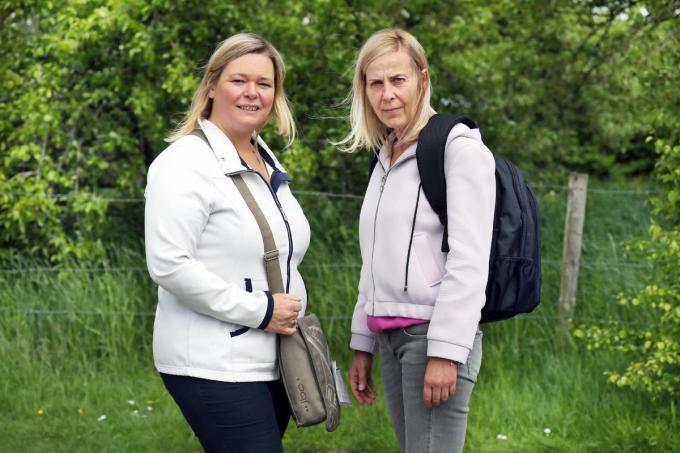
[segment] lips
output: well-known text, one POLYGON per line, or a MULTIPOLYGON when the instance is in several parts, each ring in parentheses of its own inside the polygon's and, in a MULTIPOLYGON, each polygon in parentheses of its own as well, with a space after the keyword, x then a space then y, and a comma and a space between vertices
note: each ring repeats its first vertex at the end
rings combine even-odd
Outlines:
POLYGON ((401 107, 395 107, 397 108, 386 109, 382 109, 382 111, 386 114, 393 114, 399 112, 401 109, 401 107))
POLYGON ((252 112, 260 110, 260 108, 259 106, 251 105, 239 105, 238 108, 245 111, 249 111, 252 112))

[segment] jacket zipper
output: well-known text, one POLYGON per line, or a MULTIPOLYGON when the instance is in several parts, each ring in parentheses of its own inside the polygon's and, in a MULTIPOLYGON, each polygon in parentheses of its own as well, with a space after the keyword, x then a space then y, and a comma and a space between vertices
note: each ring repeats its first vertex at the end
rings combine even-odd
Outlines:
POLYGON ((266 185, 269 191, 272 196, 285 224, 286 228, 289 246, 289 250, 287 260, 287 270, 286 275, 287 275, 285 292, 289 294, 290 284, 290 267, 293 250, 293 244, 292 235, 288 219, 278 198, 271 186, 261 174, 251 169, 250 169, 229 173, 227 175, 232 175, 242 173, 253 173, 260 177, 266 185))
MULTIPOLYGON (((415 157, 415 154, 399 161, 386 170, 379 158, 378 157, 378 162, 385 173, 381 178, 379 193, 379 197, 377 202, 374 216, 373 235, 373 239, 371 255, 371 274, 373 294, 372 301, 372 312, 371 316, 375 316, 375 294, 376 290, 375 279, 373 270, 376 235, 376 229, 378 213, 380 203, 388 175, 394 168, 415 157)), ((408 273, 408 266, 406 271, 408 273)))
POLYGON ((377 217, 379 207, 387 177, 389 170, 381 177, 379 196, 377 203, 374 217, 373 234, 372 248, 371 257, 371 273, 373 294, 372 301, 373 301, 372 308, 372 316, 376 315, 375 314, 375 294, 376 290, 374 273, 373 268, 376 237, 376 233, 377 217))

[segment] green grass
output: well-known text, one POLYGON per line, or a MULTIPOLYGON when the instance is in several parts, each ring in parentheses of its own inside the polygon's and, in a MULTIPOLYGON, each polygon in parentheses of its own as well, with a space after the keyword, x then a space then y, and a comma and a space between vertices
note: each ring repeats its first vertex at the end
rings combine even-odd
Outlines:
MULTIPOLYGON (((144 272, 133 269, 145 267, 140 251, 118 251, 111 260, 119 268, 134 268, 126 272, 0 273, 0 450, 4 452, 71 452, 88 451, 121 452, 200 452, 200 447, 153 369, 150 345, 156 291, 144 272)), ((560 451, 571 452, 627 451, 680 451, 680 429, 672 402, 608 385, 603 371, 623 366, 626 358, 607 352, 588 352, 583 346, 562 337, 556 319, 565 195, 563 191, 538 190, 543 217, 544 284, 542 305, 528 317, 485 326, 484 359, 479 381, 472 398, 466 452, 560 451)), ((654 325, 648 314, 616 305, 616 293, 634 290, 642 285, 645 268, 623 256, 621 240, 645 233, 649 214, 642 195, 595 192, 589 194, 576 321, 615 319, 654 325)), ((313 246, 305 260, 304 273, 310 292, 310 309, 322 318, 333 352, 347 370, 350 316, 354 301, 358 276, 358 247, 355 242, 358 201, 300 197, 314 229, 313 246)), ((326 433, 322 427, 296 429, 291 423, 284 441, 287 452, 398 452, 382 398, 372 407, 354 405, 343 410, 341 427, 334 433, 326 433)), ((20 262, 21 266, 32 267, 34 263, 20 262)))

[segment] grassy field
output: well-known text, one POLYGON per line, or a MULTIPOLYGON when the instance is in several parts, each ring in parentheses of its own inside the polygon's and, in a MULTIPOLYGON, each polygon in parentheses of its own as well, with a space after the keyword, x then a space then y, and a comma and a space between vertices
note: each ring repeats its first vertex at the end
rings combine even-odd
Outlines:
MULTIPOLYGON (((0 278, 0 452, 196 452, 200 447, 153 370, 150 345, 156 291, 144 271, 141 252, 122 249, 114 253, 111 263, 87 272, 3 271, 0 278)), ((523 318, 485 326, 484 362, 472 401, 466 452, 598 451, 680 451, 680 430, 673 401, 656 399, 607 384, 602 372, 623 365, 624 358, 608 352, 591 352, 561 334, 556 320, 562 235, 566 195, 561 189, 539 189, 543 226, 544 283, 542 304, 536 312, 523 318)), ((635 290, 643 284, 644 264, 629 262, 622 254, 621 240, 646 233, 649 212, 642 194, 614 192, 597 186, 589 195, 576 322, 592 322, 612 318, 626 322, 653 323, 647 313, 631 312, 615 304, 616 293, 635 290)), ((304 271, 310 291, 310 308, 322 318, 333 352, 346 371, 349 357, 348 332, 358 274, 358 249, 355 238, 358 201, 300 196, 313 225, 313 246, 305 260, 304 271)), ((329 435, 321 427, 297 429, 291 424, 285 438, 286 452, 398 452, 382 399, 372 407, 352 406, 343 410, 341 428, 329 435)), ((34 268, 36 263, 18 262, 15 267, 34 268)))

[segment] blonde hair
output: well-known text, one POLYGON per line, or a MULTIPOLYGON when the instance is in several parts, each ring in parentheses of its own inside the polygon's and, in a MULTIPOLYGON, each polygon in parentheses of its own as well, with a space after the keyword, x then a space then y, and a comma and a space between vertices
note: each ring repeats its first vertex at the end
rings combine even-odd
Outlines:
POLYGON ((275 118, 278 133, 287 139, 287 145, 291 144, 295 138, 296 130, 294 120, 284 90, 283 83, 285 76, 285 67, 281 56, 271 43, 254 33, 239 33, 228 38, 220 43, 213 53, 204 69, 203 77, 193 97, 191 104, 184 117, 171 134, 165 140, 169 142, 173 142, 190 133, 197 127, 199 118, 208 118, 212 110, 213 101, 209 96, 209 91, 218 80, 223 70, 231 61, 248 54, 263 54, 269 57, 273 63, 275 75, 275 94, 273 106, 270 116, 275 118))
MULTIPOLYGON (((366 70, 369 65, 378 58, 386 54, 403 50, 408 54, 414 67, 420 73, 429 67, 424 50, 416 38, 404 30, 393 28, 381 30, 373 34, 365 43, 360 50, 356 61, 352 88, 345 102, 351 103, 349 119, 351 127, 350 133, 340 142, 335 143, 342 151, 353 152, 360 148, 377 148, 388 142, 389 130, 380 120, 375 113, 366 96, 366 70)), ((405 127, 403 136, 398 138, 398 144, 409 144, 417 141, 418 135, 429 119, 435 112, 430 104, 431 92, 430 83, 418 82, 418 88, 419 92, 414 115, 409 124, 405 127)))

